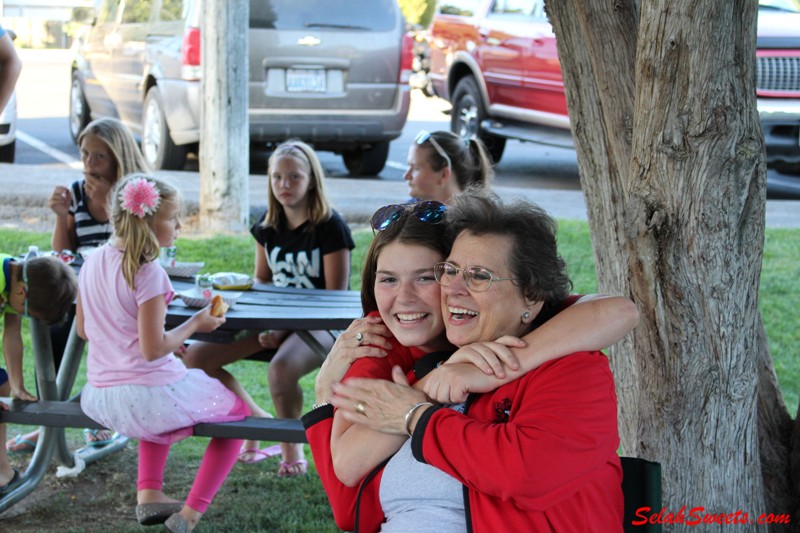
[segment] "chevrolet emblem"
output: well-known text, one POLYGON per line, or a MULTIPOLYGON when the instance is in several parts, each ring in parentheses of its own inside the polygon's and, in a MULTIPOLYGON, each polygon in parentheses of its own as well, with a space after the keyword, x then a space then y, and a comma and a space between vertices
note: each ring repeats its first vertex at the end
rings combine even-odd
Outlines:
POLYGON ((316 37, 308 35, 302 38, 297 41, 297 44, 303 46, 317 46, 321 44, 321 40, 316 37))

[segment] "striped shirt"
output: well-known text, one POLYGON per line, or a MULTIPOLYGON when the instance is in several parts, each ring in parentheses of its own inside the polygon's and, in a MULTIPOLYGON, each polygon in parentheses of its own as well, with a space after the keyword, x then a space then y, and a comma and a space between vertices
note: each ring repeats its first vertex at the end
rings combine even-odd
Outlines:
POLYGON ((71 201, 69 213, 74 217, 78 247, 89 246, 100 246, 107 242, 111 235, 112 230, 110 221, 102 222, 97 221, 91 214, 88 208, 87 199, 84 180, 78 180, 71 185, 71 201))

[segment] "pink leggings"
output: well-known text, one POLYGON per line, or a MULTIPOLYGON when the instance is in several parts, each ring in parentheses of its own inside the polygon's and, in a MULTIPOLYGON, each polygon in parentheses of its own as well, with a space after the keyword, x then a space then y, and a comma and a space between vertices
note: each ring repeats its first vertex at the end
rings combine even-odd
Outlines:
MULTIPOLYGON (((202 459, 200 467, 186 501, 186 505, 197 512, 204 513, 229 473, 235 463, 241 447, 243 440, 237 439, 212 438, 202 459)), ((141 440, 139 446, 138 479, 137 490, 163 490, 163 476, 171 444, 160 444, 141 440)), ((244 414, 249 415, 250 411, 240 399, 233 410, 239 409, 244 414)))

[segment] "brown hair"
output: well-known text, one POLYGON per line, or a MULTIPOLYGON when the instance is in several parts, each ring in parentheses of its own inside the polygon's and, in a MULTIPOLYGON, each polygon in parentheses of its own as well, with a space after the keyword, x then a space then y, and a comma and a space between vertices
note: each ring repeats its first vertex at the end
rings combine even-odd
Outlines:
POLYGON ((117 183, 112 193, 112 208, 113 236, 121 239, 124 243, 122 265, 123 275, 129 287, 135 290, 135 276, 141 266, 156 259, 160 252, 160 247, 152 226, 152 221, 165 202, 180 202, 180 193, 176 188, 164 180, 144 174, 130 174, 117 183), (123 208, 121 199, 122 191, 126 184, 136 179, 144 179, 154 185, 159 195, 159 204, 156 212, 140 218, 123 208))
MULTIPOLYGON (((451 170, 461 191, 471 187, 489 187, 494 173, 491 159, 485 146, 480 140, 474 138, 464 139, 454 133, 447 131, 436 131, 429 134, 449 157, 451 162, 451 170)), ((428 156, 427 160, 433 171, 442 171, 447 165, 447 161, 436 149, 429 138, 418 146, 426 147, 428 156)))
POLYGON ((289 140, 278 146, 270 156, 268 163, 268 210, 262 227, 279 227, 281 216, 284 212, 283 207, 278 201, 273 191, 271 178, 278 158, 284 156, 291 156, 306 164, 310 182, 307 192, 309 215, 309 229, 330 219, 332 211, 325 192, 325 177, 323 168, 316 153, 309 145, 298 140, 289 140))
POLYGON ((390 243, 397 241, 404 244, 423 246, 441 254, 443 258, 447 256, 449 249, 446 237, 446 220, 437 224, 426 223, 421 221, 407 209, 401 215, 383 230, 378 232, 371 242, 365 254, 362 274, 361 297, 363 310, 365 315, 378 309, 374 289, 376 277, 378 259, 383 248, 390 243))
MULTIPOLYGON (((28 282, 26 289, 26 295, 29 313, 49 325, 56 324, 63 320, 76 298, 78 289, 77 277, 71 268, 56 257, 48 256, 29 259, 25 268, 28 282)), ((19 268, 19 276, 22 280, 22 268, 19 268)))
POLYGON ((460 233, 467 232, 475 236, 490 235, 507 236, 511 242, 511 250, 508 262, 515 285, 531 300, 544 302, 546 306, 557 306, 567 297, 573 285, 566 270, 566 263, 558 254, 556 239, 557 224, 542 207, 523 200, 505 203, 495 194, 483 189, 470 189, 455 196, 448 207, 447 216, 448 237, 451 244, 460 233))

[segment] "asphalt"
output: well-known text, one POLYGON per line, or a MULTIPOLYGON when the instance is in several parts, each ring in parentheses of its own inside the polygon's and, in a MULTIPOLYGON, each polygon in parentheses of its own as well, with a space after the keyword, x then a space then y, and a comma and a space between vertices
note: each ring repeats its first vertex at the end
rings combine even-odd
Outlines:
MULTIPOLYGON (((54 222, 53 214, 47 206, 47 199, 56 185, 68 185, 81 176, 80 171, 60 165, 18 165, 0 164, 0 189, 2 193, 2 203, 0 207, 0 227, 50 231, 54 222)), ((376 179, 328 178, 327 190, 333 205, 351 225, 365 224, 376 209, 387 204, 401 202, 409 197, 405 182, 376 179)), ((586 220, 587 216, 582 192, 548 189, 495 187, 495 191, 505 199, 523 198, 538 203, 556 218, 586 220)), ((767 200, 766 224, 770 227, 800 227, 800 200, 767 200)), ((158 172, 174 182, 182 191, 190 221, 199 208, 200 177, 198 172, 158 172)), ((266 206, 267 179, 265 175, 250 175, 249 180, 249 202, 252 214, 260 214, 266 206)))

